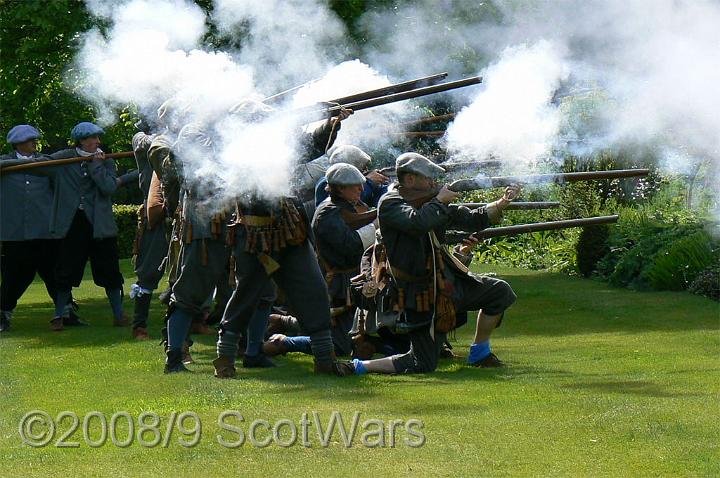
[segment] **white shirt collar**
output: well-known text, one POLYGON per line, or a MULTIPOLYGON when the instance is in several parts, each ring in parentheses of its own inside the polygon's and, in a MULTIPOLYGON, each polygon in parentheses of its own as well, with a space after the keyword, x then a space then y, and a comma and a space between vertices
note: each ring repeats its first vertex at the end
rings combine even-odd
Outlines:
POLYGON ((98 147, 97 151, 92 153, 90 152, 88 152, 78 147, 76 147, 76 152, 77 152, 79 156, 86 157, 92 156, 96 154, 96 152, 100 152, 102 152, 103 151, 99 148, 98 147))

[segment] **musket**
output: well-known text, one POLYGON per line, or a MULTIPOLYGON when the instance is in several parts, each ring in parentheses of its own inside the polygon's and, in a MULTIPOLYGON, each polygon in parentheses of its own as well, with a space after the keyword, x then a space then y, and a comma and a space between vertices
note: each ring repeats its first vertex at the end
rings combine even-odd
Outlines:
POLYGON ((392 135, 400 136, 408 138, 425 138, 423 137, 438 138, 444 136, 445 132, 444 130, 440 130, 436 131, 418 131, 396 132, 392 135))
POLYGON ((304 87, 317 81, 319 81, 315 79, 302 84, 280 92, 273 95, 269 96, 262 100, 263 103, 270 103, 274 102, 278 99, 288 94, 296 91, 304 87))
POLYGON ((412 126, 432 123, 442 121, 450 120, 455 119, 456 113, 447 113, 449 114, 438 115, 426 117, 402 123, 403 126, 412 126))
MULTIPOLYGON (((471 179, 463 179, 457 180, 447 185, 448 189, 454 192, 463 192, 521 184, 562 184, 570 182, 591 180, 642 177, 649 175, 649 169, 626 169, 624 170, 616 170, 581 172, 559 173, 516 176, 482 177, 471 179)), ((404 198, 412 205, 418 209, 426 202, 437 196, 440 189, 436 187, 429 190, 406 191, 404 198)))
POLYGON ((447 71, 440 73, 412 80, 358 93, 334 99, 327 102, 328 103, 345 105, 344 104, 356 102, 393 94, 404 92, 423 87, 434 85, 445 79, 448 75, 447 71))
POLYGON ((603 216, 587 218, 563 220, 508 226, 490 228, 480 231, 472 233, 453 231, 446 232, 444 241, 448 244, 456 244, 470 238, 471 236, 479 240, 495 237, 509 236, 527 233, 598 225, 616 223, 619 218, 618 214, 617 215, 603 216))
MULTIPOLYGON (((478 84, 482 82, 482 77, 476 76, 458 80, 409 90, 397 93, 367 99, 358 101, 339 104, 311 112, 309 113, 322 117, 334 117, 340 114, 340 110, 347 109, 357 111, 387 104, 406 100, 452 90, 478 84)), ((305 112, 306 108, 295 112, 305 112)))
POLYGON ((448 185, 448 189, 455 192, 460 192, 499 187, 504 187, 516 184, 563 184, 569 182, 593 180, 642 177, 649 175, 649 169, 624 169, 617 170, 542 174, 517 176, 483 177, 457 180, 448 185))
MULTIPOLYGON (((451 173, 473 169, 495 168, 502 166, 502 161, 498 160, 482 160, 478 161, 456 162, 438 162, 436 164, 444 168, 446 172, 451 173)), ((388 166, 379 170, 380 174, 395 176, 395 166, 388 166)))
MULTIPOLYGON (((506 206, 505 210, 532 210, 555 209, 560 207, 560 202, 553 202, 549 201, 543 202, 529 202, 531 201, 524 202, 521 201, 517 202, 511 202, 506 206)), ((465 203, 452 203, 459 206, 463 206, 473 210, 481 207, 485 207, 488 203, 472 202, 465 203)))
MULTIPOLYGON (((0 175, 2 174, 19 171, 41 167, 57 166, 93 160, 93 156, 78 156, 78 157, 55 159, 44 161, 38 161, 29 163, 10 166, 2 168, 2 163, 0 160, 0 175)), ((109 159, 133 157, 135 153, 131 152, 106 153, 104 158, 109 159)))

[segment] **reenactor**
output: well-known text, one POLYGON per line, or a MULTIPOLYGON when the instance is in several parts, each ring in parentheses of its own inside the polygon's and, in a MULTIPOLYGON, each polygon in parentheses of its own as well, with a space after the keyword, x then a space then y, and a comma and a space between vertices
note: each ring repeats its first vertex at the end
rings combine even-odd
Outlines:
POLYGON ((123 279, 119 266, 117 239, 118 231, 112 209, 112 195, 120 185, 113 160, 105 158, 105 154, 100 148, 100 137, 105 131, 91 122, 80 122, 72 129, 71 136, 75 143, 74 147, 59 151, 48 157, 17 160, 17 164, 85 156, 87 161, 55 166, 49 165, 33 169, 33 174, 48 175, 55 186, 49 223, 50 235, 60 238, 54 275, 57 290, 55 304, 55 316, 51 321, 51 330, 62 331, 69 314, 67 304, 71 303, 71 289, 80 285, 88 259, 95 284, 105 289, 112 310, 114 326, 126 326, 127 322, 122 309, 122 291, 123 279))
POLYGON ((165 259, 168 252, 168 244, 166 226, 166 214, 163 194, 159 178, 153 169, 148 158, 148 152, 155 136, 139 131, 132 139, 132 145, 139 173, 139 185, 144 197, 143 203, 138 210, 138 225, 133 250, 137 282, 131 286, 130 298, 134 300, 134 310, 132 324, 132 337, 138 340, 145 340, 149 338, 147 331, 147 324, 153 290, 157 289, 164 272, 165 259))
MULTIPOLYGON (((54 276, 58 242, 54 240, 50 232, 50 217, 53 194, 52 184, 48 177, 25 173, 0 175, 0 268, 1 272, 0 287, 0 333, 10 330, 12 315, 19 299, 27 289, 37 273, 43 281, 50 297, 55 301, 57 294, 54 276)), ((29 125, 17 125, 8 132, 7 141, 13 146, 13 152, 0 157, 1 164, 9 164, 8 161, 37 159, 41 157, 37 150, 38 141, 42 135, 37 129, 29 125)))
MULTIPOLYGON (((352 370, 336 360, 330 329, 330 307, 327 290, 316 256, 309 239, 310 225, 301 200, 290 196, 273 199, 257 196, 239 198, 237 205, 238 217, 234 241, 234 257, 237 283, 220 326, 217 348, 218 357, 213 361, 216 378, 230 378, 236 375, 235 363, 240 335, 246 331, 263 298, 272 297, 275 282, 283 291, 289 306, 310 338, 316 372, 345 375, 352 370)), ((325 153, 332 144, 339 128, 339 122, 351 114, 350 110, 343 110, 339 117, 328 121, 311 133, 305 133, 300 142, 304 154, 300 161, 307 162, 325 153)), ((258 106, 255 117, 267 114, 258 106)))
MULTIPOLYGON (((375 241, 375 215, 360 199, 367 178, 353 165, 346 163, 335 163, 326 172, 329 197, 322 202, 316 211, 312 223, 312 227, 318 259, 326 281, 331 305, 331 331, 336 356, 346 356, 352 353, 353 345, 349 335, 353 322, 354 311, 350 291, 350 279, 359 272, 360 261, 364 251, 375 241)), ((310 339, 306 336, 289 337, 280 334, 272 336, 264 348, 266 352, 272 355, 296 351, 310 353, 310 339)))
MULTIPOLYGON (((365 178, 361 195, 361 199, 367 206, 376 208, 380 198, 386 191, 390 179, 377 171, 369 169, 372 159, 370 156, 361 149, 352 145, 340 145, 335 147, 329 158, 329 164, 331 165, 343 163, 352 165, 362 172, 365 178)), ((327 175, 318 181, 315 188, 315 204, 317 208, 328 196, 327 186, 328 182, 327 175)))
POLYGON ((465 253, 465 261, 450 253, 443 243, 445 230, 451 226, 457 230, 478 231, 499 220, 503 210, 518 194, 518 187, 508 187, 502 198, 474 211, 451 203, 459 195, 446 187, 436 188, 435 179, 444 169, 417 153, 405 153, 395 160, 398 183, 381 199, 378 210, 380 244, 372 251, 374 266, 371 275, 375 278, 368 288, 375 291, 376 310, 374 316, 368 313, 368 319, 394 314, 396 330, 405 330, 410 337, 411 347, 408 353, 375 360, 353 360, 354 373, 421 373, 435 370, 446 333, 456 327, 458 315, 477 310, 476 333, 468 359, 469 365, 481 367, 499 367, 504 365, 491 351, 489 339, 492 332, 500 323, 504 313, 517 299, 510 285, 499 279, 472 275, 468 270, 470 244, 458 252, 465 253))
POLYGON ((183 364, 189 361, 183 354, 193 320, 202 317, 208 300, 219 281, 226 280, 229 260, 229 250, 226 245, 226 232, 229 214, 226 207, 214 203, 210 195, 211 186, 204 187, 202 191, 185 177, 183 169, 183 155, 199 154, 214 155, 212 140, 200 125, 188 124, 179 132, 177 141, 172 146, 168 140, 151 143, 151 159, 162 164, 152 164, 155 171, 161 171, 159 175, 166 191, 171 188, 169 178, 175 177, 179 186, 176 206, 170 205, 171 209, 177 208, 178 228, 172 233, 179 238, 180 247, 177 271, 172 284, 172 292, 168 311, 165 373, 188 371, 183 364))

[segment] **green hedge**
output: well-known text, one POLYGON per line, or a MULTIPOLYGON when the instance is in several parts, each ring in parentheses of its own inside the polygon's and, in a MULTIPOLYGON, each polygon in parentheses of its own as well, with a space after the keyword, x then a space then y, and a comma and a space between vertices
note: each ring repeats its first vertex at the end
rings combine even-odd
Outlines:
POLYGON ((137 225, 137 213, 138 205, 113 205, 113 210, 118 229, 118 246, 120 258, 128 258, 132 257, 133 245, 136 233, 137 225))
POLYGON ((688 290, 713 297, 712 287, 703 285, 712 280, 712 267, 720 262, 720 240, 709 233, 710 225, 701 211, 688 208, 682 195, 671 184, 651 201, 640 206, 620 208, 620 222, 611 228, 607 243, 607 254, 596 263, 595 274, 613 285, 643 290, 688 290), (702 274, 704 280, 691 287, 702 274))

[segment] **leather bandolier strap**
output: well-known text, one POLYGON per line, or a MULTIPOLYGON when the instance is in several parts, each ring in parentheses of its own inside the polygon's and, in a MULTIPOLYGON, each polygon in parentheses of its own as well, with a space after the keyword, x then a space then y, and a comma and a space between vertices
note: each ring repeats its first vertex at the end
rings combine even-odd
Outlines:
POLYGON ((266 214, 257 215, 243 210, 242 204, 237 204, 236 209, 237 218, 236 223, 246 229, 245 252, 256 255, 269 276, 279 269, 281 265, 270 255, 279 253, 285 248, 302 244, 308 237, 306 220, 291 198, 284 197, 271 207, 264 210, 270 211, 266 214))
MULTIPOLYGON (((427 257, 426 266, 427 275, 421 276, 414 276, 391 265, 388 256, 383 252, 384 260, 386 264, 385 269, 390 272, 393 277, 404 282, 426 284, 426 290, 417 293, 415 299, 417 312, 430 312, 435 310, 435 329, 440 332, 447 332, 453 329, 456 323, 456 311, 453 299, 453 286, 446 276, 445 262, 449 259, 460 272, 467 273, 467 268, 454 257, 448 253, 439 241, 434 231, 429 231, 428 236, 431 248, 431 254, 427 257)), ((409 190, 401 187, 397 190, 406 202, 417 209, 437 195, 437 189, 426 191, 409 190)), ((396 308, 401 309, 405 307, 405 294, 401 287, 398 287, 396 308)))
POLYGON ((238 206, 238 218, 237 222, 245 227, 247 236, 244 250, 249 253, 260 254, 268 254, 277 253, 289 246, 299 245, 303 243, 307 237, 307 227, 302 215, 291 199, 287 198, 281 198, 278 207, 273 207, 269 215, 254 215, 242 214, 242 210, 238 206))

